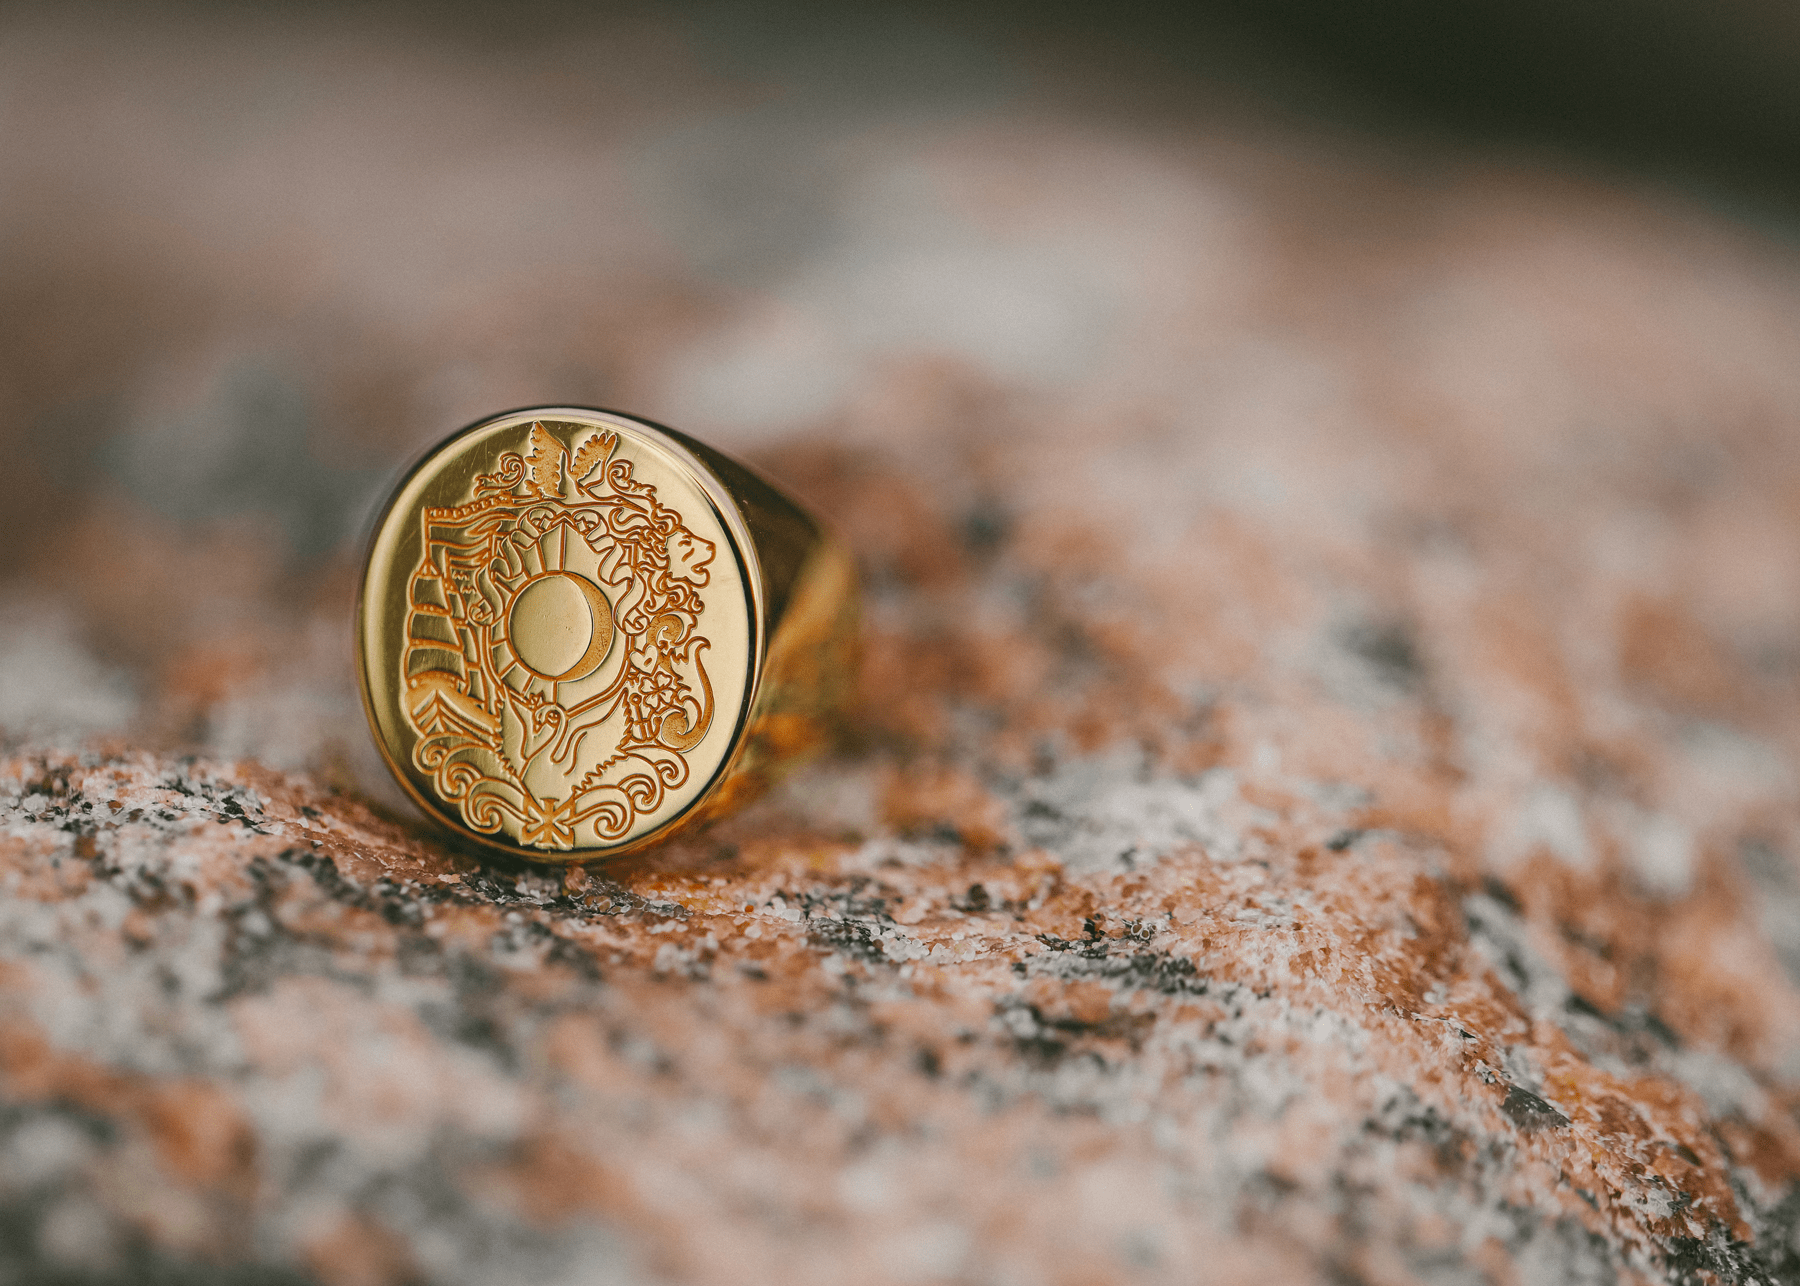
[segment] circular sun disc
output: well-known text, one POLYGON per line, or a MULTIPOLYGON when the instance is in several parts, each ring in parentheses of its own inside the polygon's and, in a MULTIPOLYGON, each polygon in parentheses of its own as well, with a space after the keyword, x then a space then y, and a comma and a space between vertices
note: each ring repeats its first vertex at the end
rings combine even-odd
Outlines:
POLYGON ((515 596, 508 616, 508 630, 513 649, 521 662, 536 675, 555 681, 576 681, 593 672, 606 657, 614 633, 612 609, 597 586, 582 576, 565 572, 551 572, 531 581, 515 596))

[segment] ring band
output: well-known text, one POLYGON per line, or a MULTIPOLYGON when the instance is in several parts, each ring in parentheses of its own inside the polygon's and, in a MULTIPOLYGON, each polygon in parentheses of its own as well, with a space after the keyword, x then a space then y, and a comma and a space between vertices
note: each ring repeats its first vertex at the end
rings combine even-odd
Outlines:
POLYGON ((577 862, 627 855, 733 810, 827 738, 854 678, 858 597, 853 563, 843 545, 804 509, 748 468, 674 430, 612 411, 542 406, 496 415, 453 434, 416 464, 387 500, 371 540, 359 599, 357 653, 365 708, 378 746, 401 786, 434 820, 481 844, 540 861, 577 862))

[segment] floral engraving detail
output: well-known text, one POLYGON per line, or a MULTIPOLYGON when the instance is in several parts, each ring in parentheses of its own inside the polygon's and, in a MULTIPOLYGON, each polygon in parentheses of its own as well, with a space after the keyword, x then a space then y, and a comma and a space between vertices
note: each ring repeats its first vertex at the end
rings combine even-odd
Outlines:
POLYGON ((693 532, 617 452, 619 438, 611 430, 594 432, 572 450, 540 422, 529 425, 525 452, 502 453, 494 472, 476 477, 466 504, 421 510, 423 553, 410 581, 407 641, 400 663, 405 716, 418 737, 412 761, 472 830, 487 834, 506 833, 528 846, 555 850, 602 845, 621 840, 690 779, 687 756, 707 734, 713 718, 713 690, 701 659, 710 642, 698 633, 716 545, 693 532))

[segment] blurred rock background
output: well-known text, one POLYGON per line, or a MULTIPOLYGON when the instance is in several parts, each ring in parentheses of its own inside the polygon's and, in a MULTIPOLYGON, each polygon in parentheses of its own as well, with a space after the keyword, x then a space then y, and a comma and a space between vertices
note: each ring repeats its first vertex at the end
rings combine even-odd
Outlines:
POLYGON ((173 1281, 1800 1281, 1800 645, 1800 18, 1782 5, 1278 3, 1085 6, 7 6, 0 21, 0 840, 9 902, 0 920, 0 1281, 173 1281), (679 425, 789 481, 851 537, 869 588, 867 681, 844 746, 754 813, 648 866, 586 878, 487 869, 414 828, 366 738, 348 632, 365 527, 406 460, 474 417, 538 401, 611 405, 679 425))
MULTIPOLYGON (((1403 376, 1423 369, 1396 325, 1479 350, 1505 321, 1491 312, 1445 329, 1420 314, 1449 307, 1480 254, 1517 247, 1526 271, 1561 253, 1581 276, 1640 269, 1627 239, 1664 239, 1677 260, 1785 234, 1800 154, 1800 26, 1781 5, 1584 4, 1436 9, 1393 0, 1351 12, 1308 4, 1120 9, 741 6, 455 8, 296 6, 10 6, 4 31, 4 417, 8 663, 0 703, 7 727, 117 729, 295 768, 335 761, 365 789, 383 790, 347 686, 342 617, 369 512, 402 463, 453 426, 502 406, 555 399, 649 409, 755 459, 801 438, 862 451, 884 436, 875 404, 922 388, 1057 406, 1082 393, 1165 418, 1195 396, 1242 402, 1245 417, 1211 416, 1206 435, 1221 442, 1281 400, 1318 398, 1323 417, 1354 415, 1331 367, 1342 343, 1374 344, 1403 376)), ((1532 396, 1514 353, 1490 351, 1483 376, 1532 396)), ((1697 257, 1676 275, 1704 291, 1713 269, 1697 257)))

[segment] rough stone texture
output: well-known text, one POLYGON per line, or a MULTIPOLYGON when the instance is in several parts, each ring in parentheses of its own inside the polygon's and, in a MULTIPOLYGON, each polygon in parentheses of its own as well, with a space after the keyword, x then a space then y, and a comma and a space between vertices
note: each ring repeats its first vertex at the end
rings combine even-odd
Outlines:
POLYGON ((10 17, 0 55, 10 128, 0 133, 0 522, 10 551, 0 645, 0 1282, 895 1282, 1744 1283, 1800 1280, 1800 266, 1793 245, 1661 191, 1262 117, 1126 52, 996 43, 933 26, 734 29, 728 17, 603 25, 543 45, 421 37, 403 26, 209 16, 141 25, 10 17), (746 814, 634 865, 567 874, 487 863, 410 821, 366 746, 347 655, 358 523, 406 453, 496 407, 557 398, 610 403, 676 422, 767 467, 833 518, 859 552, 869 596, 864 681, 840 747, 746 814))

